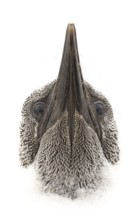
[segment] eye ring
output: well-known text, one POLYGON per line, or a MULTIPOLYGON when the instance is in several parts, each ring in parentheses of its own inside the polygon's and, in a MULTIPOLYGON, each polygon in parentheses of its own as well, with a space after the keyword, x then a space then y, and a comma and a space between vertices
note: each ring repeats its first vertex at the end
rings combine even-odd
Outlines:
POLYGON ((103 103, 101 101, 97 101, 96 103, 95 101, 95 108, 96 114, 100 117, 102 117, 104 115, 105 111, 105 109, 103 103))
POLYGON ((43 102, 36 102, 33 106, 32 111, 33 117, 37 119, 42 119, 40 118, 44 115, 45 109, 45 103, 43 102))

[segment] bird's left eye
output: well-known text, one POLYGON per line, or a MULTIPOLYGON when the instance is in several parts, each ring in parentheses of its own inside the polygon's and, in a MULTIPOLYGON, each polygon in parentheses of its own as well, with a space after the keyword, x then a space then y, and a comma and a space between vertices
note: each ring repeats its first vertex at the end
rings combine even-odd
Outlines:
POLYGON ((98 116, 103 116, 104 112, 104 108, 103 103, 98 101, 98 102, 95 103, 95 109, 98 116))
POLYGON ((39 102, 35 103, 35 105, 33 107, 33 116, 38 119, 40 119, 44 113, 45 109, 45 103, 41 102, 39 102))

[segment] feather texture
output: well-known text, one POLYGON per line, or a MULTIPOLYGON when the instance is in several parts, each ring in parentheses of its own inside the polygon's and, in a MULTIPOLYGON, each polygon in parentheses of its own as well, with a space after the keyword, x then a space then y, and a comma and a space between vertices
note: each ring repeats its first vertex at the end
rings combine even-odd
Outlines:
POLYGON ((54 82, 42 88, 42 90, 35 91, 32 95, 27 98, 23 106, 22 115, 22 120, 20 128, 21 143, 20 148, 20 159, 22 166, 26 167, 34 162, 35 169, 36 169, 43 184, 44 190, 47 192, 51 192, 70 197, 75 199, 78 195, 78 190, 83 188, 87 190, 91 189, 95 190, 100 184, 102 180, 102 172, 105 165, 108 161, 114 164, 119 160, 119 153, 117 133, 117 128, 114 120, 111 106, 107 99, 100 93, 96 91, 85 81, 85 85, 91 96, 98 99, 102 100, 106 109, 106 115, 101 119, 97 119, 101 132, 101 138, 97 135, 96 130, 89 126, 81 114, 76 109, 74 115, 75 124, 74 127, 74 135, 73 144, 70 143, 68 121, 68 113, 66 109, 56 123, 46 130, 40 140, 38 137, 38 123, 32 116, 31 110, 33 103, 40 100, 47 95, 56 82, 54 82))

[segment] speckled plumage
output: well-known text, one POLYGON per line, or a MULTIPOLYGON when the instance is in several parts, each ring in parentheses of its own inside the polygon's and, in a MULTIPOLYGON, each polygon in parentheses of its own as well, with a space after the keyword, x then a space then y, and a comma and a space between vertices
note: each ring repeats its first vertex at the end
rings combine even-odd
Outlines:
POLYGON ((114 164, 119 160, 119 152, 117 136, 117 130, 111 106, 107 99, 100 93, 94 90, 88 83, 84 81, 84 86, 87 93, 85 97, 92 109, 94 109, 94 105, 95 100, 100 100, 104 104, 105 112, 103 117, 98 117, 94 110, 92 115, 94 123, 93 127, 88 123, 80 112, 76 108, 72 114, 74 125, 73 141, 71 142, 69 131, 69 111, 67 107, 65 107, 61 115, 49 128, 44 130, 43 134, 39 136, 39 126, 40 122, 33 117, 32 112, 32 106, 36 103, 47 97, 50 92, 55 88, 57 81, 54 81, 40 90, 33 92, 26 100, 23 106, 22 113, 22 120, 20 128, 21 145, 20 146, 20 159, 22 166, 27 167, 33 163, 43 185, 45 191, 67 196, 72 198, 76 198, 80 189, 85 189, 86 191, 90 189, 95 190, 102 183, 102 172, 107 161, 114 164), (100 131, 100 136, 97 132, 97 123, 100 131))

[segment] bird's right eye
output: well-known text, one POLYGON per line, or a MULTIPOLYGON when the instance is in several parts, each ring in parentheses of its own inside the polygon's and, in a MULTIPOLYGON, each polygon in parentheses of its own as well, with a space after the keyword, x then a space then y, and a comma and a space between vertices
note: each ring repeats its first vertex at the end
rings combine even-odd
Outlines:
POLYGON ((101 117, 102 116, 104 115, 105 110, 102 102, 98 101, 96 102, 95 103, 95 108, 97 115, 101 117))
POLYGON ((45 111, 45 103, 43 102, 38 102, 34 104, 33 109, 33 114, 34 118, 38 119, 42 119, 41 118, 43 115, 45 111))

